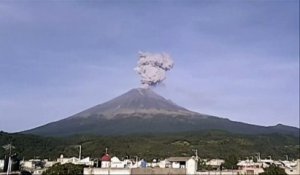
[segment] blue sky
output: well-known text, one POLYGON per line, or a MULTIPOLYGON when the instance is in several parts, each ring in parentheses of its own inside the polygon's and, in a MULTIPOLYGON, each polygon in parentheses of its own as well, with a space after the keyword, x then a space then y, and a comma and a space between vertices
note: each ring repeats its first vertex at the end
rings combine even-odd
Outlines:
POLYGON ((232 120, 268 126, 280 123, 299 127, 299 0, 253 0, 245 1, 231 0, 207 1, 203 0, 157 1, 120 0, 116 1, 11 1, 1 0, 0 5, 0 130, 11 132, 20 131, 65 118, 92 106, 102 103, 129 90, 140 86, 139 77, 134 71, 138 57, 138 51, 159 52, 168 52, 175 62, 174 68, 167 73, 167 78, 163 85, 156 87, 155 91, 178 104, 195 111, 227 118, 232 120))

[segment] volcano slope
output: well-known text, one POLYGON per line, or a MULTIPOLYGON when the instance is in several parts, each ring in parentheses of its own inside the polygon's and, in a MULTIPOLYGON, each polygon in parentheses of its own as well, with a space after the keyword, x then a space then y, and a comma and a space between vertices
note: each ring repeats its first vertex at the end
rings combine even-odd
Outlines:
POLYGON ((188 110, 159 95, 150 89, 136 88, 138 89, 133 89, 109 101, 99 105, 97 105, 67 118, 32 129, 22 132, 45 136, 67 136, 77 134, 115 135, 167 133, 175 133, 192 131, 217 130, 224 130, 232 133, 247 134, 267 134, 274 133, 287 134, 299 136, 299 128, 287 126, 279 124, 275 126, 261 126, 238 122, 223 118, 202 114, 188 110))

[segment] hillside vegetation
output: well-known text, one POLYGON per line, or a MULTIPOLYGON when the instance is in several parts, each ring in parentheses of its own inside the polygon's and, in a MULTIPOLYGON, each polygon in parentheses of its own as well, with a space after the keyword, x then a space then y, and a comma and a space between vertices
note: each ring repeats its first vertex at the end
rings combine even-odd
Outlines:
MULTIPOLYGON (((164 158, 172 156, 190 156, 194 154, 192 150, 197 149, 198 153, 201 158, 227 158, 233 155, 239 159, 253 156, 259 151, 262 157, 271 156, 276 159, 284 159, 286 154, 292 159, 299 158, 299 138, 294 136, 279 134, 251 135, 234 134, 222 131, 207 131, 205 132, 197 132, 171 134, 149 135, 108 136, 79 135, 61 138, 44 137, 24 134, 11 134, 0 131, 0 145, 11 143, 16 147, 13 152, 18 154, 21 159, 39 158, 57 159, 61 153, 69 157, 78 155, 78 147, 75 145, 82 145, 82 155, 85 157, 89 156, 93 158, 98 158, 102 156, 106 147, 109 148, 109 152, 112 156, 115 155, 121 158, 130 157, 134 158, 136 156, 148 160, 164 158)), ((1 148, 0 151, 0 159, 2 159, 7 152, 1 148)))

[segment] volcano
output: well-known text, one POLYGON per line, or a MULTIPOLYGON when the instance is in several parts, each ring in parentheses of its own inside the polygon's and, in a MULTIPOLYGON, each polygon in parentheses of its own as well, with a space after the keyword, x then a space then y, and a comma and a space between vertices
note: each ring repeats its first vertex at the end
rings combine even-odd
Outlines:
POLYGON ((27 133, 48 136, 67 136, 77 134, 115 135, 140 134, 146 134, 188 132, 200 132, 204 130, 223 130, 234 133, 251 134, 282 133, 286 134, 299 135, 299 129, 294 127, 279 125, 267 127, 238 122, 223 118, 197 113, 181 107, 159 95, 150 89, 138 88, 129 91, 122 95, 102 104, 93 107, 76 114, 65 119, 54 122, 29 130, 22 132, 27 133))
POLYGON ((154 115, 167 115, 170 117, 176 117, 177 115, 190 116, 196 115, 197 113, 188 110, 184 108, 177 105, 171 101, 167 100, 150 89, 138 88, 140 89, 133 89, 122 95, 112 100, 102 104, 96 106, 91 108, 72 116, 72 118, 88 118, 92 117, 110 119, 125 118, 129 118, 133 116, 137 116, 141 118, 150 118, 154 115))

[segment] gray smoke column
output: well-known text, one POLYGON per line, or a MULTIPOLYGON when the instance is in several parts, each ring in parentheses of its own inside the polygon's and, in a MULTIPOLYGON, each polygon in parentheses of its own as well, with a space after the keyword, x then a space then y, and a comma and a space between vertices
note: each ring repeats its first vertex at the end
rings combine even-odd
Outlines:
POLYGON ((141 77, 141 79, 142 87, 147 88, 150 86, 154 86, 162 82, 166 77, 166 71, 168 71, 174 66, 174 62, 173 61, 169 55, 165 53, 154 53, 156 54, 145 52, 139 52, 139 60, 135 69, 137 72, 141 77))

